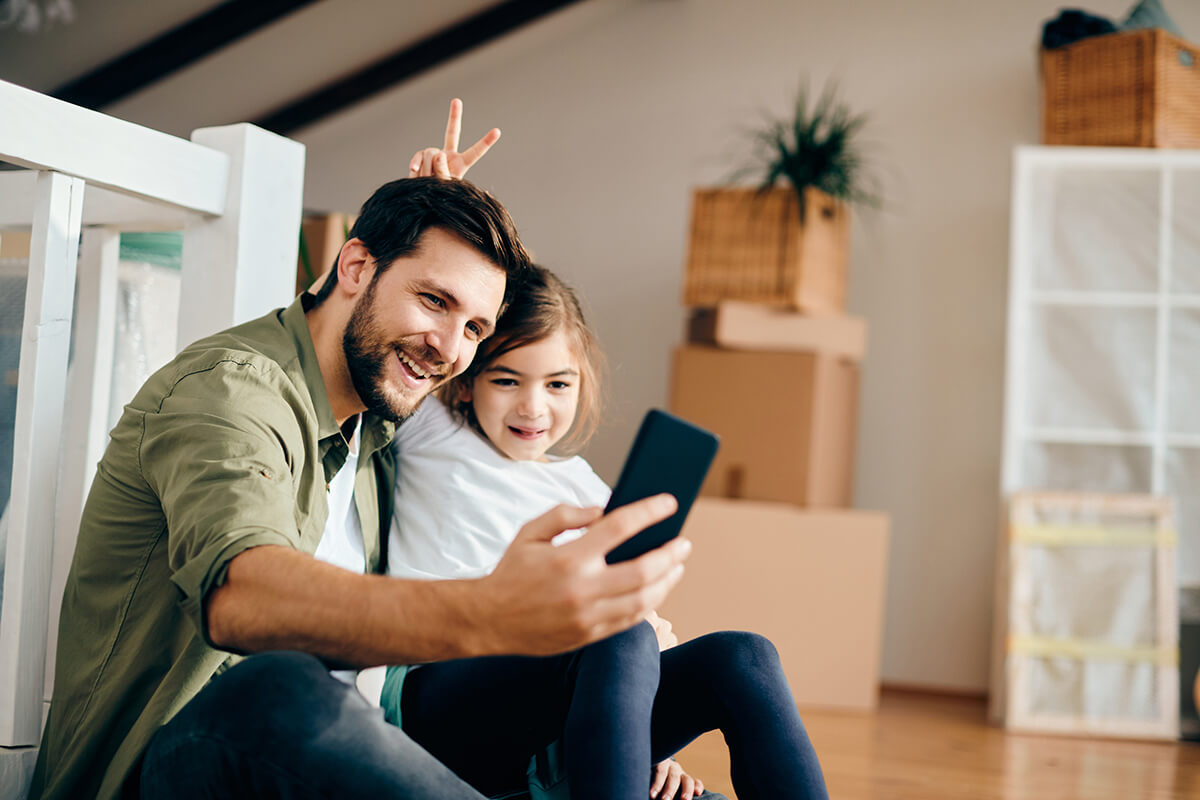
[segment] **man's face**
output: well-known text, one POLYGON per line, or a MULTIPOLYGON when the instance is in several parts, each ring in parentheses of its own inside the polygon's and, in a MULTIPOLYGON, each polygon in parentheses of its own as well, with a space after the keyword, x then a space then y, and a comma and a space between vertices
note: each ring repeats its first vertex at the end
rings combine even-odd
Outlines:
POLYGON ((434 228, 424 232, 417 252, 395 260, 383 274, 375 273, 354 307, 342 338, 347 366, 356 393, 370 411, 397 422, 411 414, 426 395, 468 367, 481 340, 491 333, 505 291, 506 273, 472 247, 450 233, 434 228))

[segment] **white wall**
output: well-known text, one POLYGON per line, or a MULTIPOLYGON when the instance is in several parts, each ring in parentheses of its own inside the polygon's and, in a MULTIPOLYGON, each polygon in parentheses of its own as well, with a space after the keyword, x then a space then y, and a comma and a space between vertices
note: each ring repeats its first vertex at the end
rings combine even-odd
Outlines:
MULTIPOLYGON (((506 202, 537 256, 581 289, 614 368, 610 420, 588 453, 603 475, 613 478, 644 408, 666 403, 670 350, 682 337, 680 294, 691 186, 717 182, 742 162, 739 134, 763 111, 786 112, 801 76, 836 76, 850 105, 871 114, 872 153, 884 170, 888 208, 855 221, 850 311, 868 318, 873 336, 864 369, 856 505, 890 512, 894 525, 883 672, 888 681, 974 690, 985 687, 998 498, 1011 148, 1039 138, 1035 49, 1041 22, 1057 13, 1058 0, 971 2, 964 0, 801 2, 781 0, 590 0, 300 134, 309 149, 306 207, 353 210, 375 186, 401 172, 415 148, 440 142, 446 102, 456 94, 466 100, 466 141, 499 124, 505 137, 472 176, 506 202)), ((1199 4, 1169 3, 1183 29, 1200 38, 1199 4)), ((1095 12, 1119 16, 1131 0, 1091 0, 1095 12)), ((738 381, 738 375, 713 375, 713 381, 738 381)))

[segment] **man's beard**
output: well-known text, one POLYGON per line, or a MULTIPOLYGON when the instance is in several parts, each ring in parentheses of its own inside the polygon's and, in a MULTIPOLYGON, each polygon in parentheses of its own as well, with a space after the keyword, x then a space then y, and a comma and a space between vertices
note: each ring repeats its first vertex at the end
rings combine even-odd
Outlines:
POLYGON ((440 365, 440 355, 423 343, 403 339, 389 342, 377 323, 375 315, 375 283, 374 278, 363 296, 355 305, 343 336, 343 346, 347 367, 355 391, 370 412, 396 423, 400 423, 414 412, 424 397, 445 379, 437 377, 427 378, 429 390, 414 398, 387 388, 384 377, 389 359, 397 359, 397 351, 402 351, 428 365, 440 365))

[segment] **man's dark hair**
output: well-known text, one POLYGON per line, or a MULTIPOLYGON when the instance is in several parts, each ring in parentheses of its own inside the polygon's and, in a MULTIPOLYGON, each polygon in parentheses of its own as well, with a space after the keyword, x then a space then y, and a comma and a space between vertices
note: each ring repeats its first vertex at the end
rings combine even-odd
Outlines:
MULTIPOLYGON (((388 269, 395 259, 415 253, 425 230, 439 228, 460 238, 505 272, 507 277, 504 301, 506 306, 530 265, 530 257, 521 243, 514 224, 507 211, 494 197, 465 180, 422 177, 395 180, 379 187, 364 204, 348 236, 363 241, 377 265, 375 279, 388 269)), ((338 281, 336 264, 314 297, 313 308, 330 295, 338 281)))

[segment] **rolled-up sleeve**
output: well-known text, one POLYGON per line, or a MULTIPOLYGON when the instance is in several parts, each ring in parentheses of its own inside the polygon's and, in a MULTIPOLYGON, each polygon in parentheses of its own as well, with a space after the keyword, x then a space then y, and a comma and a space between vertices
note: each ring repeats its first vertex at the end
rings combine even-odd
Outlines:
POLYGON ((228 359, 180 376, 156 413, 146 413, 139 453, 141 472, 161 502, 167 525, 167 554, 172 583, 179 589, 181 608, 210 645, 204 611, 205 599, 210 591, 224 582, 228 563, 239 553, 259 545, 299 546, 293 473, 297 459, 303 459, 303 436, 295 408, 282 381, 261 361, 228 359))

